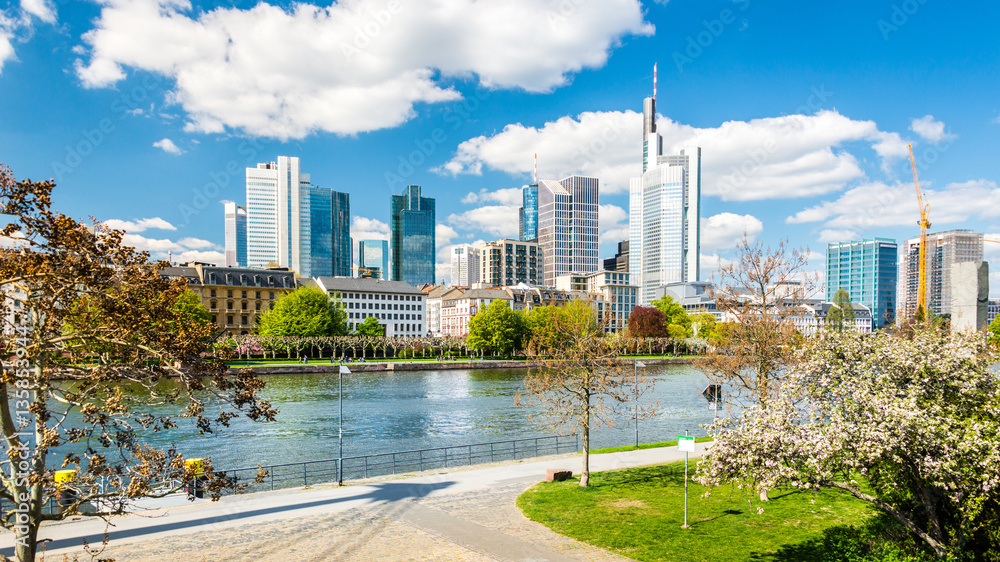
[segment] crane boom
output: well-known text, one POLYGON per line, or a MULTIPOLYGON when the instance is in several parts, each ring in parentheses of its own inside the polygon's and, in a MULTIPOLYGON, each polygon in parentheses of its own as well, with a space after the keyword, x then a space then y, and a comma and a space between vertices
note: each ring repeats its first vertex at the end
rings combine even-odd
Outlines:
POLYGON ((918 309, 922 310, 925 318, 929 318, 929 312, 927 308, 926 277, 927 239, 927 230, 931 225, 928 216, 928 212, 929 204, 924 204, 922 198, 914 156, 913 157, 912 145, 908 145, 910 156, 911 165, 920 214, 920 219, 917 223, 921 228, 918 274, 918 309))

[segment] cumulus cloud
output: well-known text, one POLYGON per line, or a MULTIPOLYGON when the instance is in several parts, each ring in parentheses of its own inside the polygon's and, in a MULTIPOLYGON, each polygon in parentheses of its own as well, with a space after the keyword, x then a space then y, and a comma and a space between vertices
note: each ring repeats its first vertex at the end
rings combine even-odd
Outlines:
POLYGON ((25 13, 33 16, 45 23, 52 24, 56 23, 56 10, 54 4, 47 0, 21 0, 20 4, 21 8, 25 13))
POLYGON ((189 237, 176 241, 165 239, 150 238, 137 234, 128 233, 123 238, 123 245, 131 246, 141 251, 147 251, 152 259, 160 259, 165 260, 170 259, 175 263, 184 263, 194 261, 217 264, 225 264, 224 249, 213 243, 205 240, 189 237))
MULTIPOLYGON (((898 134, 879 130, 873 121, 852 120, 835 111, 824 110, 812 115, 793 115, 744 121, 728 121, 715 128, 697 128, 660 117, 657 131, 663 136, 665 154, 674 154, 687 147, 702 146, 702 194, 735 201, 804 197, 820 195, 843 189, 848 183, 865 177, 857 158, 850 150, 857 144, 866 145, 880 158, 884 169, 907 154, 906 144, 898 134)), ((532 170, 532 154, 538 152, 540 177, 557 178, 573 173, 599 177, 603 193, 627 191, 629 178, 640 174, 642 115, 633 111, 615 112, 584 112, 575 117, 563 117, 539 127, 511 124, 495 135, 474 137, 461 143, 452 159, 435 171, 453 174, 481 174, 486 168, 516 175, 526 175, 532 170)))
POLYGON ((607 242, 617 242, 629 239, 629 231, 628 214, 623 208, 609 204, 599 205, 599 213, 598 217, 600 240, 607 242))
POLYGON ((734 248, 742 238, 745 231, 751 240, 755 239, 763 230, 763 223, 751 214, 741 215, 725 212, 703 219, 701 226, 701 249, 708 251, 719 250, 726 251, 734 248))
POLYGON ((170 139, 168 138, 164 138, 159 141, 154 142, 153 145, 154 147, 159 148, 166 152, 171 154, 178 155, 182 154, 184 151, 177 147, 175 143, 170 139))
POLYGON ((499 238, 504 237, 516 238, 518 234, 519 217, 518 212, 518 206, 487 205, 459 213, 449 215, 446 222, 460 229, 470 231, 482 231, 494 235, 499 238))
MULTIPOLYGON (((912 226, 919 218, 919 212, 912 184, 900 184, 890 185, 881 182, 865 183, 845 192, 838 198, 802 210, 785 220, 790 224, 820 222, 828 229, 852 230, 856 232, 891 226, 912 226)), ((995 182, 983 179, 959 183, 952 183, 939 190, 923 189, 924 201, 930 205, 931 220, 935 225, 960 224, 971 218, 991 219, 1000 216, 1000 190, 995 182)))
POLYGON ((352 217, 351 232, 351 236, 356 244, 362 240, 390 240, 390 231, 389 226, 385 223, 377 220, 355 215, 352 217))
POLYGON ((16 40, 25 40, 31 35, 36 19, 48 24, 55 24, 57 20, 55 6, 50 0, 20 0, 20 13, 15 13, 13 9, 6 10, 0 9, 0 73, 6 61, 16 59, 14 44, 16 40))
POLYGON ((707 255, 705 254, 700 254, 700 279, 703 281, 713 281, 718 282, 718 272, 721 268, 733 264, 732 260, 722 256, 717 253, 707 255))
POLYGON ((522 188, 506 188, 493 191, 482 189, 477 193, 471 192, 462 198, 462 203, 471 204, 493 202, 500 203, 506 205, 515 205, 520 206, 523 200, 522 193, 522 188))
POLYGON ((857 240, 860 238, 856 231, 848 229, 825 229, 820 232, 818 240, 821 243, 830 243, 847 242, 857 240))
POLYGON ((945 132, 945 123, 941 121, 936 121, 932 115, 927 115, 921 118, 912 120, 910 130, 917 134, 924 139, 933 144, 939 144, 946 141, 954 140, 957 136, 945 132))
POLYGON ((173 231, 177 228, 167 221, 159 217, 146 218, 128 221, 117 219, 112 219, 104 221, 104 225, 110 228, 124 231, 128 233, 136 233, 151 229, 160 230, 169 230, 173 231))
POLYGON ((315 131, 351 134, 397 126, 415 116, 414 105, 460 99, 460 94, 449 85, 454 78, 475 80, 484 88, 513 88, 542 93, 566 84, 571 73, 605 65, 610 52, 627 35, 651 35, 655 28, 645 20, 640 0, 614 0, 574 3, 568 12, 549 0, 520 0, 516 2, 461 0, 350 0, 322 6, 304 2, 285 8, 261 2, 248 9, 221 7, 203 12, 193 8, 190 0, 98 0, 103 8, 94 28, 82 37, 90 51, 89 59, 76 61, 76 73, 86 87, 108 87, 125 77, 125 67, 158 73, 174 80, 175 89, 169 98, 187 111, 188 130, 215 133, 234 128, 255 135, 282 139, 301 138, 315 131))

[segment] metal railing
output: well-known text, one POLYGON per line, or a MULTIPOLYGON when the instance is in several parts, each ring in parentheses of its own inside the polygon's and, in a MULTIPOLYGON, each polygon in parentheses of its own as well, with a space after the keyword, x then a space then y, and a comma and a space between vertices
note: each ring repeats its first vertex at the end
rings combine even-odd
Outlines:
MULTIPOLYGON (((576 434, 567 436, 549 436, 387 453, 348 457, 343 458, 343 480, 352 480, 446 468, 464 466, 574 452, 579 451, 579 438, 576 434)), ((337 481, 338 458, 322 460, 263 466, 267 474, 262 483, 253 483, 260 467, 220 470, 216 471, 237 478, 239 483, 249 483, 245 491, 261 491, 333 482, 337 481)))

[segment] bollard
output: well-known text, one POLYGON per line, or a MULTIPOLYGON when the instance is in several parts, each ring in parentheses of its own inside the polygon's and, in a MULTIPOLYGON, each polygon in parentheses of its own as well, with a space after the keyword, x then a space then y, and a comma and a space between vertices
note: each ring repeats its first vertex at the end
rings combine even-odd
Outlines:
POLYGON ((200 498, 204 498, 203 478, 204 474, 203 463, 203 459, 199 458, 185 459, 185 467, 194 472, 193 478, 187 482, 186 489, 188 497, 200 498))
POLYGON ((77 501, 77 491, 69 485, 76 481, 77 471, 73 469, 55 471, 54 479, 56 488, 56 501, 57 515, 61 515, 67 511, 77 501))

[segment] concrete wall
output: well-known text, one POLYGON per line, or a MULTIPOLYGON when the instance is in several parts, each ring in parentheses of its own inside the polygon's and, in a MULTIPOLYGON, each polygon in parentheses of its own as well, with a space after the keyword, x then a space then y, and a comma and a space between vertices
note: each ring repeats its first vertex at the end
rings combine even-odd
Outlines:
POLYGON ((951 324, 953 330, 963 332, 984 330, 986 326, 989 289, 989 263, 982 261, 962 262, 953 264, 951 273, 952 277, 952 311, 951 324))

